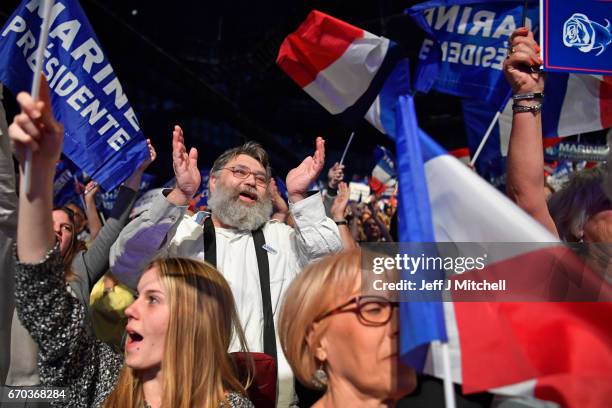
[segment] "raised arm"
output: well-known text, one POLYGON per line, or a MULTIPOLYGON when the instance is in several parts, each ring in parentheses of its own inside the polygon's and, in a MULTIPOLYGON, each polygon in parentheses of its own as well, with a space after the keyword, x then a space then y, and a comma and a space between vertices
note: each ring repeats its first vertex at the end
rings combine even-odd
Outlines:
MULTIPOLYGON (((526 111, 520 111, 542 103, 541 97, 522 100, 515 100, 507 163, 507 194, 520 207, 554 234, 559 236, 547 206, 544 188, 544 158, 542 138, 542 127, 541 114, 540 110, 526 111)), ((512 87, 513 97, 519 97, 530 98, 530 94, 544 92, 544 75, 536 69, 542 63, 539 54, 540 49, 534 40, 533 33, 526 28, 520 28, 513 33, 510 39, 510 47, 508 57, 504 63, 504 71, 506 78, 512 87)))
POLYGON ((94 181, 90 181, 86 186, 84 194, 85 198, 87 223, 90 235, 92 241, 96 239, 97 236, 102 228, 102 223, 99 215, 97 210, 95 198, 100 188, 98 184, 94 181))
POLYGON ((91 291, 93 286, 103 275, 109 268, 109 258, 111 247, 117 240, 122 230, 126 224, 131 210, 136 199, 142 175, 147 168, 155 159, 157 155, 155 149, 148 139, 147 144, 149 151, 149 158, 143 162, 119 189, 117 199, 113 208, 111 214, 95 239, 87 251, 80 253, 73 264, 77 272, 88 274, 86 278, 88 283, 86 290, 87 296, 91 291))
POLYGON ((284 223, 286 222, 289 211, 288 205, 284 199, 281 195, 276 184, 276 182, 273 177, 270 181, 270 192, 272 200, 273 206, 273 213, 271 218, 284 223))
POLYGON ((172 136, 172 150, 173 165, 176 181, 174 189, 167 195, 161 194, 153 200, 150 208, 127 225, 121 232, 115 243, 111 248, 109 261, 112 272, 119 280, 130 287, 135 288, 141 273, 153 258, 159 255, 170 242, 181 220, 186 212, 189 201, 195 194, 201 182, 201 177, 197 165, 197 151, 194 147, 187 153, 182 128, 175 126, 172 136))
POLYGON ((326 216, 322 198, 320 193, 308 196, 308 189, 317 179, 324 165, 325 155, 324 139, 317 137, 315 153, 303 160, 300 165, 288 173, 286 182, 290 205, 290 210, 295 222, 294 243, 299 256, 299 263, 303 266, 321 257, 331 253, 340 251, 342 247, 338 229, 335 223, 326 216))
POLYGON ((59 158, 63 139, 63 127, 53 118, 47 85, 44 79, 41 86, 40 101, 34 101, 29 94, 20 93, 17 98, 22 110, 11 125, 9 131, 20 166, 21 179, 17 233, 17 249, 18 261, 16 265, 15 288, 15 299, 19 318, 39 347, 39 359, 40 376, 42 384, 69 387, 67 401, 77 401, 84 406, 92 405, 84 396, 92 395, 93 382, 80 380, 97 372, 108 380, 109 374, 115 375, 121 363, 121 356, 115 356, 107 346, 95 342, 86 329, 86 308, 77 299, 70 295, 66 288, 63 263, 52 224, 53 176, 56 162, 59 158), (24 160, 26 149, 32 149, 32 176, 29 194, 24 189, 24 160), (106 370, 94 370, 99 365, 103 365, 106 370))
POLYGON ((56 163, 59 159, 62 147, 63 137, 63 126, 56 121, 51 110, 48 88, 45 83, 41 88, 40 101, 34 101, 30 95, 22 92, 17 96, 17 100, 23 110, 15 118, 9 129, 9 134, 13 142, 15 153, 20 163, 20 191, 17 236, 17 253, 20 261, 24 263, 39 263, 55 245, 56 237, 53 230, 52 217, 53 180, 56 163), (27 148, 32 151, 32 166, 30 192, 24 191, 24 161, 27 148))
POLYGON ((357 246, 349 228, 348 222, 345 217, 347 207, 350 195, 350 190, 348 186, 345 182, 340 182, 338 185, 338 193, 331 207, 330 211, 333 219, 336 223, 338 227, 344 250, 348 250, 356 248, 357 246))

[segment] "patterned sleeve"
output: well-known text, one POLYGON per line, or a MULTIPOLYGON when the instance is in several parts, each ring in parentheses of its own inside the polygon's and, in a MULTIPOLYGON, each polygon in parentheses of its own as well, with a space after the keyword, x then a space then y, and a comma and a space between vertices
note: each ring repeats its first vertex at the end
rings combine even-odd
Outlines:
MULTIPOLYGON (((227 393, 226 399, 229 404, 229 408, 254 408, 253 403, 246 397, 240 394, 233 392, 227 393)), ((221 406, 225 408, 226 403, 221 406)))
POLYGON ((20 320, 39 347, 39 363, 40 379, 43 384, 68 388, 68 406, 95 406, 102 402, 114 387, 123 359, 108 346, 96 340, 87 330, 86 309, 66 288, 62 259, 59 250, 59 243, 38 263, 34 264, 19 263, 16 256, 15 296, 17 312, 20 320))

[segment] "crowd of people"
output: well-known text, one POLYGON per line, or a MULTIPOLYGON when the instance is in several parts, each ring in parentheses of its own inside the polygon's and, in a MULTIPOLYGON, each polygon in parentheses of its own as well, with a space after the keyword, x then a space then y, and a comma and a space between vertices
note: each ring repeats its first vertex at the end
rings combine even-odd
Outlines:
MULTIPOLYGON (((93 183, 85 188, 85 209, 75 205, 53 207, 53 175, 62 150, 63 128, 53 115, 47 85, 43 80, 39 101, 24 92, 16 96, 21 110, 7 130, 21 174, 18 207, 7 136, 2 135, 1 179, 2 187, 1 207, 3 270, 14 274, 15 309, 10 330, 10 355, 2 354, 2 375, 9 386, 39 385, 65 387, 68 397, 57 405, 76 407, 303 407, 311 399, 316 407, 369 407, 394 406, 414 391, 421 377, 399 360, 398 304, 392 297, 365 295, 361 288, 360 244, 397 241, 397 197, 372 196, 359 202, 351 201, 343 163, 332 164, 322 193, 308 190, 325 168, 325 140, 316 138, 313 152, 286 175, 287 201, 282 197, 272 176, 268 155, 260 144, 252 142, 226 150, 211 166, 206 217, 188 208, 201 183, 197 149, 188 149, 181 126, 174 127, 171 140, 175 187, 161 190, 147 211, 128 221, 143 172, 158 154, 148 141, 150 156, 123 184, 111 215, 102 224, 94 201, 99 188, 93 183), (29 191, 24 188, 24 162, 28 148, 32 153, 32 169, 29 191), (304 390, 302 386, 318 390, 318 395, 304 390)), ((585 170, 574 175, 564 188, 547 198, 541 137, 541 97, 545 76, 534 68, 539 58, 539 48, 527 28, 514 32, 504 70, 516 98, 508 158, 508 196, 562 241, 612 242, 612 204, 604 189, 604 169, 585 170)), ((14 313, 10 301, 2 305, 4 313, 14 313)))

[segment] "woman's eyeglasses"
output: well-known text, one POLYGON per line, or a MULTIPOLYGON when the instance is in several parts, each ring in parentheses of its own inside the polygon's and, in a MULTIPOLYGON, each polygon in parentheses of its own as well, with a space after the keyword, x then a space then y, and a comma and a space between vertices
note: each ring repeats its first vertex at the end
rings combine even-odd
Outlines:
POLYGON ((341 313, 349 312, 356 313, 360 321, 365 325, 380 326, 385 324, 390 321, 393 313, 393 308, 399 306, 398 302, 393 302, 383 297, 371 296, 356 296, 345 303, 320 316, 315 322, 320 321, 330 316, 341 313), (343 309, 354 303, 356 307, 348 309, 343 309))

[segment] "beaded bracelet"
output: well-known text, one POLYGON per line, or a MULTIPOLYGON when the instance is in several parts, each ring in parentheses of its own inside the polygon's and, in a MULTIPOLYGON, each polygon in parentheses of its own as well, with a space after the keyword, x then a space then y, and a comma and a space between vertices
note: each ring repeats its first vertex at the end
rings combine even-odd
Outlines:
POLYGON ((538 103, 538 104, 530 106, 526 106, 515 104, 512 105, 512 109, 514 113, 533 112, 533 113, 541 111, 542 107, 542 103, 538 103))

